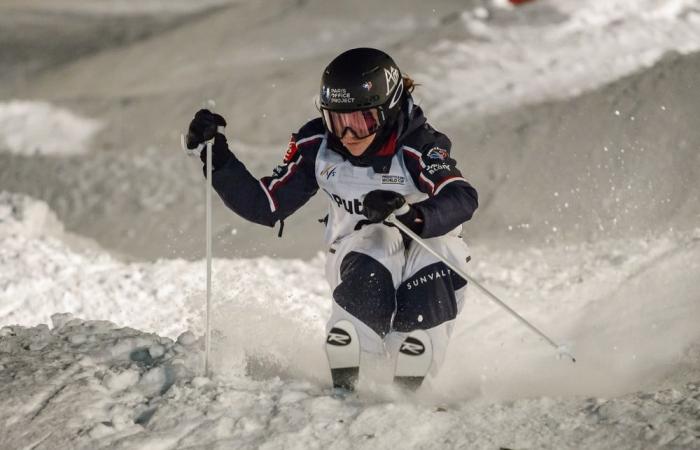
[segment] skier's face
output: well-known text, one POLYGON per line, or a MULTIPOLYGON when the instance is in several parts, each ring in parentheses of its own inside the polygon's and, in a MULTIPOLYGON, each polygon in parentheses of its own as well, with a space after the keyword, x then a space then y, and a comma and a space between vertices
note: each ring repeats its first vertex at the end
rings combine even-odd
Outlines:
POLYGON ((370 135, 366 137, 360 139, 355 136, 353 132, 347 131, 341 140, 342 143, 348 150, 353 156, 361 156, 367 149, 374 139, 376 133, 370 135))

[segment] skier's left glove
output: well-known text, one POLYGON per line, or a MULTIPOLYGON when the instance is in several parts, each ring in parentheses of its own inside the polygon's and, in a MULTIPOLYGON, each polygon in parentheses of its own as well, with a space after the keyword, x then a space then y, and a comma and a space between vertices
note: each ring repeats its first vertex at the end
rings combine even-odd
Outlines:
POLYGON ((404 196, 399 193, 393 191, 379 190, 375 190, 366 194, 363 201, 363 213, 370 222, 377 223, 383 222, 392 213, 396 213, 396 218, 418 234, 422 231, 423 221, 418 210, 406 203, 404 196))

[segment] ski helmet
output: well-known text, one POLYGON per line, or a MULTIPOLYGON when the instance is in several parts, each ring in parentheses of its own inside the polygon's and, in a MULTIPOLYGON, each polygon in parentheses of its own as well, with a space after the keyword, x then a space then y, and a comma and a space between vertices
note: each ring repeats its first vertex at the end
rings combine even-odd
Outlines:
POLYGON ((344 52, 338 56, 327 66, 322 75, 320 91, 320 106, 326 128, 337 137, 341 137, 350 129, 360 138, 376 132, 385 125, 392 124, 400 108, 404 90, 402 74, 390 56, 380 50, 369 48, 356 48, 344 52), (363 114, 352 115, 347 113, 363 111, 363 114))

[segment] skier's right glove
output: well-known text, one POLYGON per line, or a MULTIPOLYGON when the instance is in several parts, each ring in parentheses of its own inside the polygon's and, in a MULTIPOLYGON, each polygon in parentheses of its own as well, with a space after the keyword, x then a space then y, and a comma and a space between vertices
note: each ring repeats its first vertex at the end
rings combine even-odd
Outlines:
POLYGON ((191 149, 195 149, 201 144, 213 138, 217 132, 219 126, 226 127, 226 121, 221 115, 213 113, 206 109, 200 109, 195 115, 189 125, 186 141, 187 148, 191 149))
POLYGON ((393 191, 381 190, 373 190, 365 195, 363 202, 363 208, 362 212, 371 223, 379 223, 384 221, 387 217, 406 204, 405 198, 399 193, 393 191))
MULTIPOLYGON (((226 127, 226 121, 221 115, 213 113, 206 109, 201 109, 195 115, 189 126, 186 138, 186 144, 189 149, 194 149, 213 138, 214 140, 212 147, 212 170, 215 171, 224 166, 228 161, 234 157, 228 146, 225 136, 217 131, 219 126, 226 127)), ((206 148, 200 152, 200 158, 205 165, 204 170, 206 174, 206 148)))
POLYGON ((362 213, 367 217, 370 222, 377 223, 383 222, 391 213, 395 214, 397 219, 418 235, 421 234, 423 227, 423 219, 418 210, 407 203, 403 195, 394 191, 378 190, 373 190, 366 194, 363 200, 363 208, 362 213))

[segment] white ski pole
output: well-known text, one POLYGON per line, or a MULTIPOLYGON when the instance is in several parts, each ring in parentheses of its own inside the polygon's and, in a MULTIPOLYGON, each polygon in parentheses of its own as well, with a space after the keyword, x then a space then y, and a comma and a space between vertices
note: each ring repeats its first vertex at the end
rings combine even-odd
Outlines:
POLYGON ((455 265, 433 249, 420 237, 411 230, 405 225, 396 219, 393 214, 386 220, 394 225, 433 255, 440 260, 461 277, 479 289, 493 301, 534 332, 541 337, 548 343, 557 350, 558 356, 568 356, 574 364, 577 360, 564 345, 559 345, 553 340, 525 319, 519 314, 502 301, 495 295, 455 265))
POLYGON ((204 373, 206 377, 210 377, 211 327, 211 301, 212 279, 212 207, 211 202, 213 186, 212 185, 212 155, 213 139, 206 142, 206 177, 207 181, 206 186, 206 279, 206 313, 205 320, 206 324, 205 339, 205 366, 204 373))
MULTIPOLYGON (((211 307, 212 285, 212 207, 211 202, 213 186, 212 185, 212 148, 214 139, 209 140, 204 144, 200 144, 194 149, 187 149, 185 136, 181 134, 181 145, 186 154, 193 157, 199 155, 206 148, 206 182, 205 187, 206 191, 205 195, 206 211, 206 229, 205 233, 206 243, 206 301, 205 324, 205 344, 204 367, 204 376, 211 376, 211 307)), ((224 127, 219 126, 218 132, 223 133, 224 127)))

